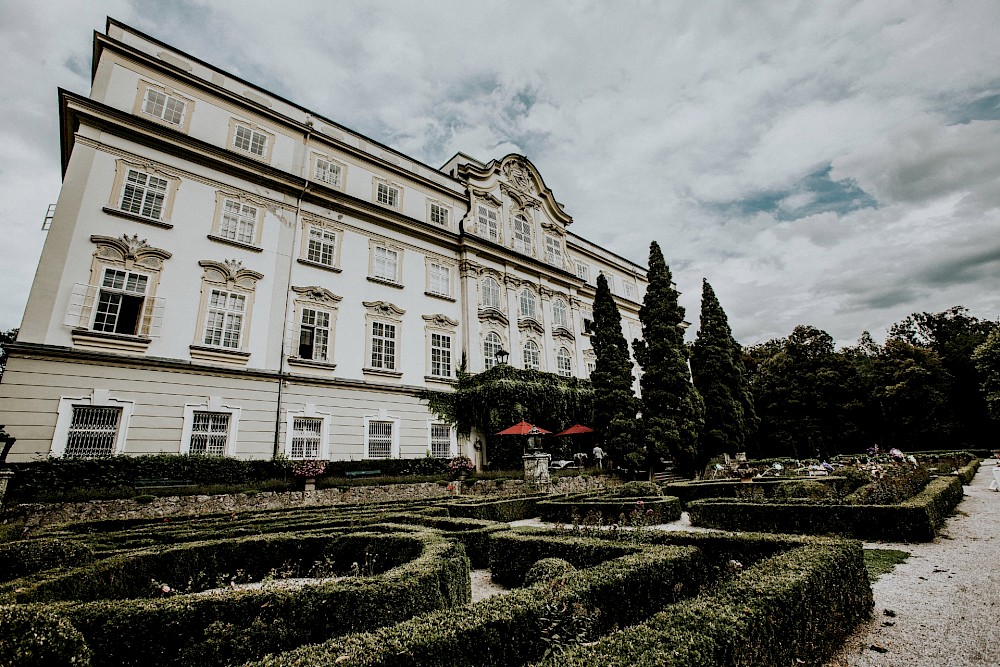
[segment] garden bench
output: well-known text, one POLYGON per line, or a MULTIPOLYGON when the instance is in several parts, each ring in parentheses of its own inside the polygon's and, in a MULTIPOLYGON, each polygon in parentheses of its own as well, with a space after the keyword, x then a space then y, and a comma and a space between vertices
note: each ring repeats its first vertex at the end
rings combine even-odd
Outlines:
POLYGON ((185 487, 196 486, 197 482, 185 479, 137 479, 132 486, 137 490, 146 490, 172 488, 181 488, 185 487))
POLYGON ((346 477, 351 478, 358 477, 379 476, 382 474, 380 470, 355 470, 353 471, 348 471, 345 473, 346 477))

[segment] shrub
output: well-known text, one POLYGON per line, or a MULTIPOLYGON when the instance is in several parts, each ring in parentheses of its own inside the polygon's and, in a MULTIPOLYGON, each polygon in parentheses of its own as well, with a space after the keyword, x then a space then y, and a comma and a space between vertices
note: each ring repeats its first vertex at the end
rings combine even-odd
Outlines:
POLYGON ((446 506, 452 517, 462 517, 501 522, 515 521, 538 516, 538 501, 544 498, 548 498, 547 494, 539 494, 531 496, 522 496, 506 498, 499 500, 490 500, 472 501, 464 500, 448 503, 446 506))
POLYGON ((530 586, 536 583, 556 579, 565 578, 577 569, 565 559, 551 557, 540 559, 534 563, 525 575, 524 580, 524 586, 530 586))
POLYGON ((91 562, 94 558, 93 550, 85 546, 71 541, 50 538, 46 539, 26 540, 0 544, 0 582, 6 582, 57 567, 72 567, 91 562))
POLYGON ((654 497, 661 495, 661 490, 659 485, 653 482, 645 481, 630 481, 612 490, 607 495, 611 497, 624 498, 654 497))
POLYGON ((797 480, 780 485, 775 488, 773 497, 776 499, 803 499, 816 501, 827 500, 833 497, 833 490, 830 485, 815 481, 807 480, 797 480))
POLYGON ((48 610, 17 605, 0 605, 0 664, 21 667, 88 667, 91 663, 91 652, 81 635, 69 621, 48 610))
POLYGON ((608 523, 622 523, 626 525, 651 525, 679 520, 681 516, 681 506, 678 498, 670 496, 658 496, 642 498, 610 498, 588 496, 581 498, 575 498, 539 501, 537 507, 543 521, 552 522, 571 523, 581 520, 608 523))

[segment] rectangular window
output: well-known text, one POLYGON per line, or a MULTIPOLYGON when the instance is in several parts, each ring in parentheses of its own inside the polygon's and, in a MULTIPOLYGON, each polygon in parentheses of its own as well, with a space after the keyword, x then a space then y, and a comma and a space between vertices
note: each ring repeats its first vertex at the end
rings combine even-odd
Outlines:
POLYGON ((336 255, 336 248, 337 236, 335 232, 330 230, 318 227, 310 227, 307 252, 307 260, 326 266, 334 266, 336 255))
POLYGON ((394 208, 398 206, 399 196, 399 189, 386 183, 378 183, 377 188, 377 203, 394 208))
POLYGON ((368 443, 368 458, 390 458, 392 454, 393 426, 393 421, 379 421, 371 420, 368 425, 368 431, 367 435, 368 443))
POLYGON ((513 224, 514 238, 514 249, 519 252, 530 255, 532 252, 532 246, 531 225, 523 215, 519 214, 515 216, 513 224))
POLYGON ((239 349, 246 304, 246 297, 240 294, 212 288, 210 296, 206 321, 204 344, 234 349, 239 349))
POLYGON ((449 210, 443 206, 432 203, 430 205, 430 219, 432 223, 447 227, 449 220, 449 210))
POLYGON ((133 169, 128 169, 119 207, 122 211, 147 218, 158 220, 162 219, 164 202, 167 193, 168 181, 133 169))
POLYGON ((443 334, 431 333, 431 367, 430 371, 431 375, 441 377, 451 377, 451 337, 443 334))
POLYGON ((398 263, 398 252, 382 246, 374 246, 373 273, 374 277, 395 282, 397 281, 398 263))
POLYGON ((122 409, 117 407, 74 406, 72 408, 72 414, 64 456, 74 458, 94 458, 112 456, 115 452, 115 446, 122 409))
POLYGON ((317 158, 315 166, 315 178, 320 181, 336 186, 340 186, 342 172, 340 164, 321 158, 317 158))
POLYGON ((94 316, 93 330, 97 331, 130 335, 138 335, 143 313, 143 307, 148 284, 148 276, 117 269, 106 268, 100 290, 94 316))
POLYGON ((477 212, 478 222, 481 234, 490 240, 497 242, 499 241, 499 236, 498 213, 496 209, 483 205, 478 205, 477 212))
POLYGON ((325 361, 327 357, 330 334, 330 313, 309 308, 303 308, 302 312, 300 328, 298 353, 300 358, 321 361, 325 361))
POLYGON ((577 277, 581 279, 586 282, 589 281, 589 269, 588 265, 582 262, 578 261, 575 264, 577 277))
POLYGON ((626 297, 632 300, 636 300, 637 296, 637 289, 635 284, 629 281, 623 281, 624 288, 626 297))
POLYGON ((545 252, 546 262, 555 266, 562 266, 562 248, 560 239, 550 236, 545 236, 545 252))
POLYGON ((294 417, 293 422, 293 430, 289 458, 298 459, 319 459, 322 436, 322 419, 294 417))
POLYGON ((252 129, 244 125, 236 125, 234 135, 233 146, 238 149, 261 157, 265 156, 267 148, 267 135, 252 129))
POLYGON ((252 245, 256 242, 255 229, 257 218, 257 208, 248 204, 244 204, 237 200, 227 198, 224 202, 223 213, 219 228, 219 235, 225 238, 252 245))
POLYGON ((227 452, 231 414, 227 412, 214 412, 194 411, 193 416, 189 453, 196 454, 218 456, 224 456, 227 452))
POLYGON ((447 424, 435 423, 431 425, 430 444, 431 455, 436 458, 449 458, 451 455, 451 427, 447 424))
POLYGON ((186 105, 184 101, 154 89, 147 88, 142 107, 143 112, 175 125, 182 125, 186 105))
POLYGON ((372 323, 371 360, 371 368, 390 370, 395 370, 396 352, 396 325, 377 321, 372 323))
POLYGON ((450 267, 435 263, 430 263, 428 267, 428 291, 434 294, 450 296, 450 267))

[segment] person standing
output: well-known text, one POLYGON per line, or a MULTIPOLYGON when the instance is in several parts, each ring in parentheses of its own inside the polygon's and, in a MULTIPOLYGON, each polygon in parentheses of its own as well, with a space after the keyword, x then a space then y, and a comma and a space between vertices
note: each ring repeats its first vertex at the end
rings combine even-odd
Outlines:
POLYGON ((605 455, 603 450, 599 445, 595 445, 592 451, 592 454, 596 465, 599 469, 603 469, 603 459, 605 455))

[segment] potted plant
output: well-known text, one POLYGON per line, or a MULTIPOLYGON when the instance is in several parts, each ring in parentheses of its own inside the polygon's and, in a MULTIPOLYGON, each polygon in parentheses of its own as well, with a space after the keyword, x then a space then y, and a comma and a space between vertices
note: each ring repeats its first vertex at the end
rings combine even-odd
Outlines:
POLYGON ((468 456, 460 454, 449 460, 448 469, 453 477, 460 480, 465 478, 467 474, 475 470, 475 464, 468 456))
POLYGON ((325 461, 313 460, 301 460, 295 462, 292 467, 292 474, 297 478, 303 480, 305 491, 315 491, 316 478, 323 474, 327 465, 325 461))

